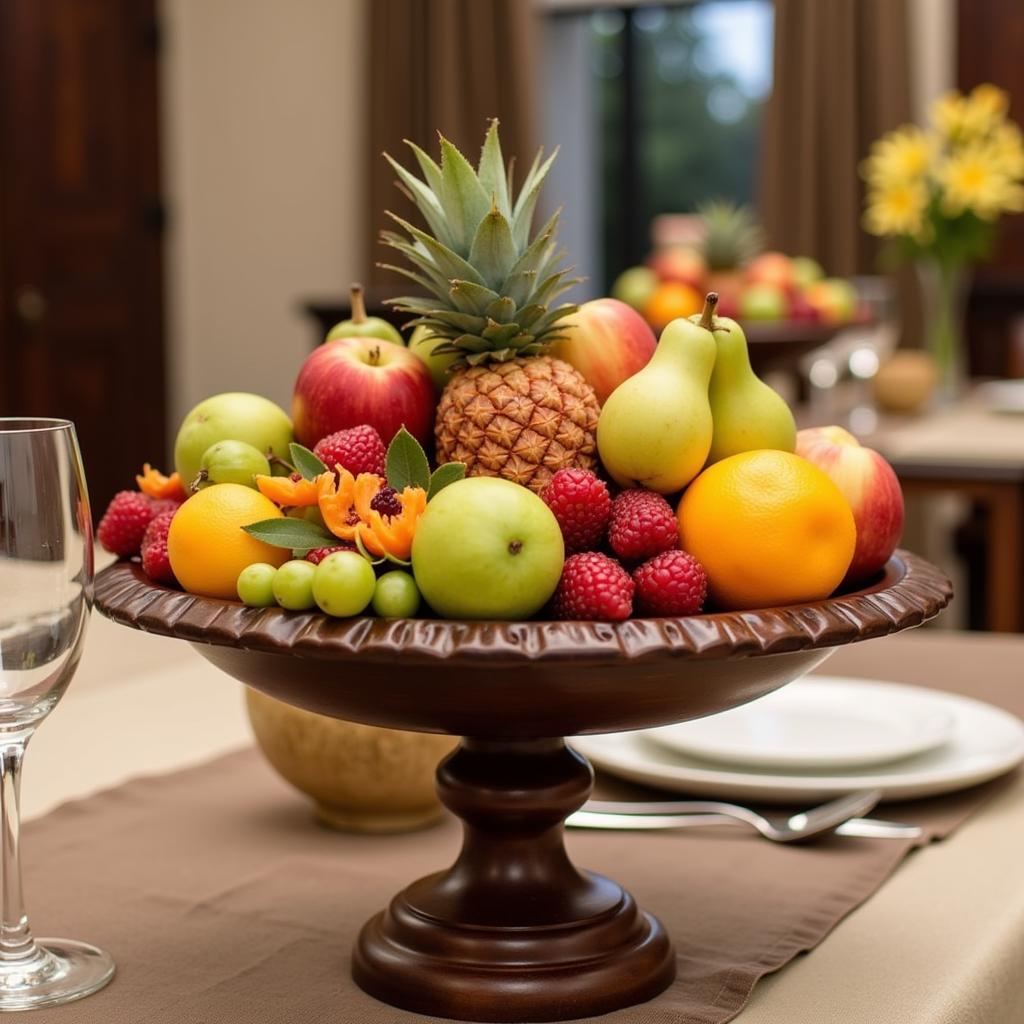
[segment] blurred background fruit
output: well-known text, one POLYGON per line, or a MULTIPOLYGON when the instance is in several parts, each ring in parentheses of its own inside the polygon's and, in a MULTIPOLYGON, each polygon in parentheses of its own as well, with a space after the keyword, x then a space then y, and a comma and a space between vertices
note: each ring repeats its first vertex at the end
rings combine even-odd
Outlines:
POLYGON ((882 410, 897 413, 911 413, 919 411, 930 401, 936 389, 938 376, 934 359, 925 351, 908 349, 895 352, 882 361, 872 382, 872 391, 875 402, 882 410))
POLYGON ((690 285, 671 281, 662 281, 655 288, 642 311, 643 316, 655 331, 659 333, 671 321, 678 318, 684 318, 699 312, 703 305, 703 294, 690 285))

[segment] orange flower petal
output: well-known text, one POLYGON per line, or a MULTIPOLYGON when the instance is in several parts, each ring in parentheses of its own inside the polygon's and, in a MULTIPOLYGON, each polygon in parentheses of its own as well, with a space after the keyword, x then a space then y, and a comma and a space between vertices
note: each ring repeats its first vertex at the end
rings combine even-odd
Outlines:
POLYGON ((136 475, 137 486, 140 491, 150 497, 157 499, 168 499, 185 500, 187 493, 179 475, 176 471, 167 477, 148 463, 144 463, 142 475, 136 475))

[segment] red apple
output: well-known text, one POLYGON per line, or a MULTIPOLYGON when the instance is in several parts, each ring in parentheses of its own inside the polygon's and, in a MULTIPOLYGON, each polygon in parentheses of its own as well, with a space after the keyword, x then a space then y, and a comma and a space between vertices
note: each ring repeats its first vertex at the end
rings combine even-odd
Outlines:
POLYGON ((768 284, 773 285, 788 292, 793 290, 795 286, 795 277, 792 259, 781 252, 765 252, 756 257, 747 268, 746 277, 749 283, 768 284))
POLYGON ((614 298, 602 298, 582 304, 569 321, 573 326, 565 328, 566 340, 555 342, 551 350, 552 355, 567 362, 578 370, 594 389, 599 402, 603 403, 615 388, 646 365, 656 349, 656 337, 645 319, 631 307, 614 298))
POLYGON ((900 485, 894 470, 879 453, 861 445, 855 437, 840 426, 801 429, 797 435, 796 453, 819 467, 835 482, 849 502, 852 509, 857 530, 856 547, 844 583, 863 583, 883 567, 895 549, 902 533, 904 506, 900 485))
POLYGON ((305 360, 295 384, 292 411, 296 440, 310 449, 323 437, 336 431, 364 424, 373 425, 387 445, 402 425, 425 447, 430 441, 437 395, 430 373, 421 360, 404 346, 375 337, 346 337, 323 343, 305 360))
POLYGON ((664 281, 673 281, 689 285, 699 291, 703 291, 707 269, 702 255, 692 248, 672 245, 656 249, 647 259, 647 265, 664 281))

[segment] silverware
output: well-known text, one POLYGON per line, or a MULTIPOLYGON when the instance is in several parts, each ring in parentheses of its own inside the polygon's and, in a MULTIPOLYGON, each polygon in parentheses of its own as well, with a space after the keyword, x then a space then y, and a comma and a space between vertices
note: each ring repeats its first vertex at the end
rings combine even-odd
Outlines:
POLYGON ((908 838, 921 834, 917 827, 871 821, 860 817, 875 806, 881 798, 880 790, 855 792, 785 819, 768 818, 742 806, 711 801, 625 802, 590 801, 580 810, 569 816, 567 823, 570 827, 637 830, 670 829, 700 825, 745 823, 754 827, 762 836, 776 842, 803 841, 826 832, 848 835, 864 834, 893 836, 897 828, 900 835, 908 838))

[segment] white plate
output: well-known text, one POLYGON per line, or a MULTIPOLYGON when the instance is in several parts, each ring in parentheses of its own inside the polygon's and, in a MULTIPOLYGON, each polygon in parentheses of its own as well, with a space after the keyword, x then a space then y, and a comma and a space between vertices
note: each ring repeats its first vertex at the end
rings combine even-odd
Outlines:
POLYGON ((825 677, 811 677, 797 681, 749 704, 709 717, 650 730, 649 737, 676 752, 732 766, 792 769, 847 769, 892 762, 938 747, 951 736, 955 721, 944 695, 916 687, 825 677))
POLYGON ((978 396, 989 410, 993 412, 1009 414, 1019 414, 1024 413, 1024 380, 997 380, 983 383, 977 387, 976 391, 978 396))
POLYGON ((880 788, 886 800, 919 798, 958 790, 1000 776, 1024 761, 1024 724, 1017 717, 993 706, 961 696, 939 693, 956 720, 952 735, 944 745, 897 764, 859 770, 800 773, 722 767, 678 754, 655 742, 644 731, 574 738, 570 743, 598 767, 626 779, 669 790, 730 799, 785 803, 824 800, 862 789, 880 788))

